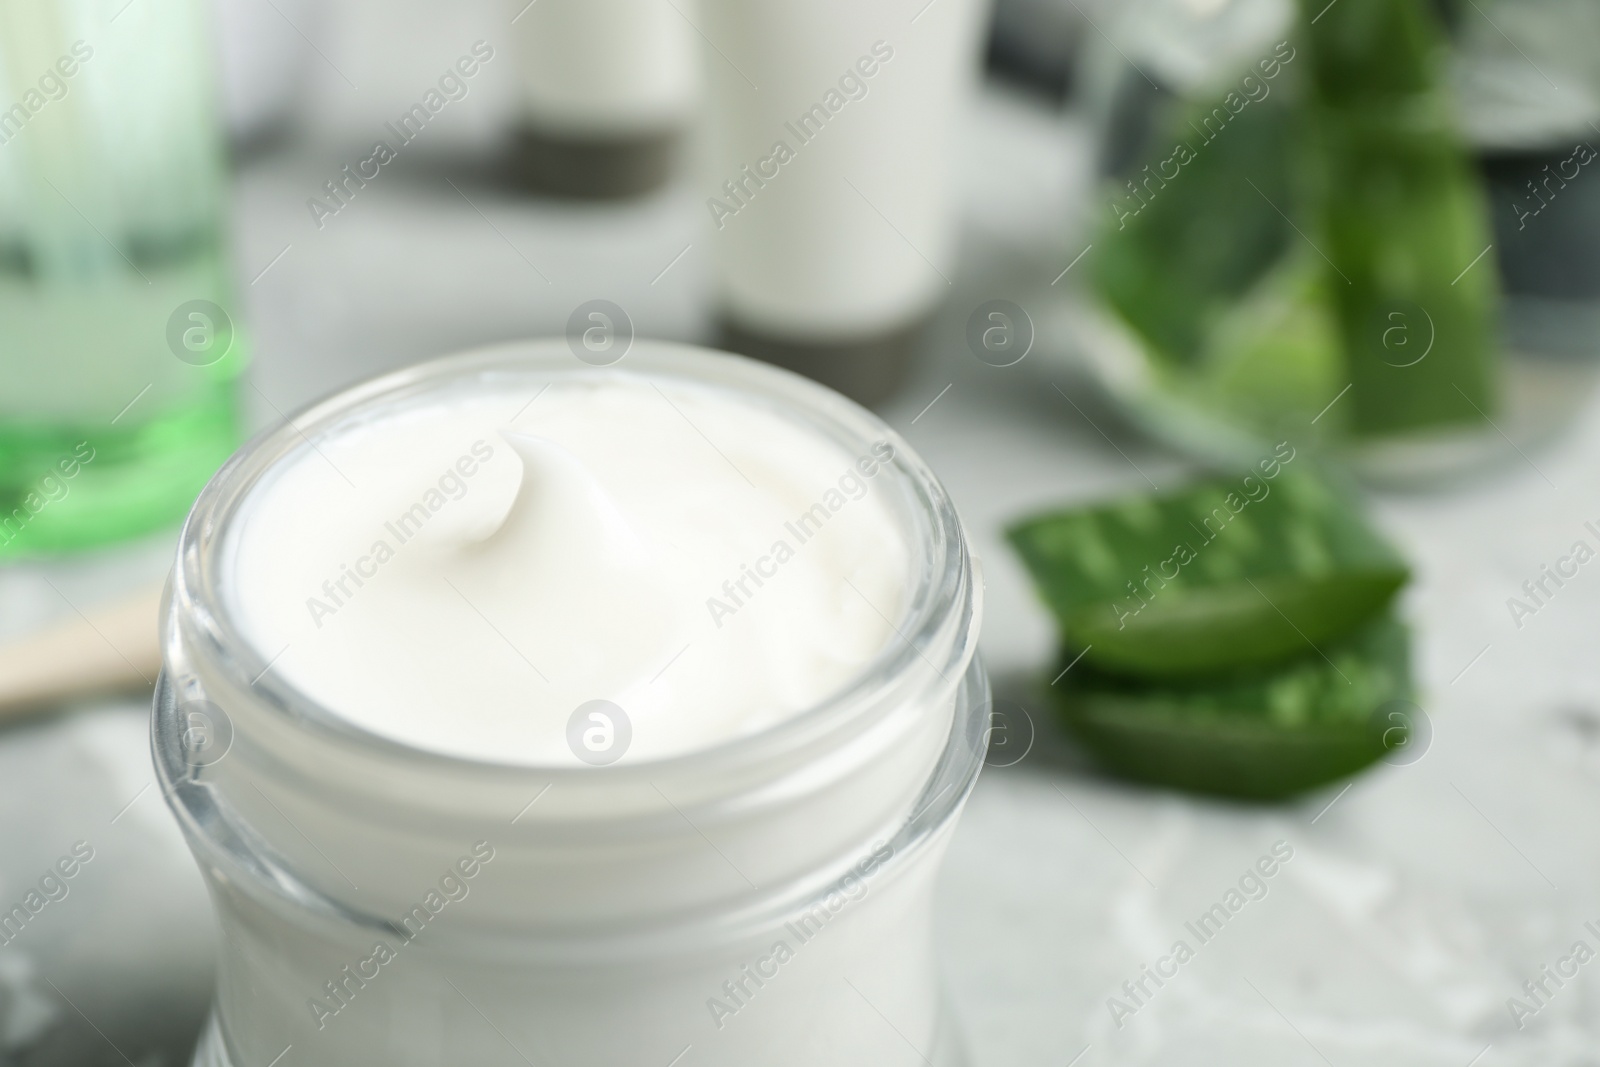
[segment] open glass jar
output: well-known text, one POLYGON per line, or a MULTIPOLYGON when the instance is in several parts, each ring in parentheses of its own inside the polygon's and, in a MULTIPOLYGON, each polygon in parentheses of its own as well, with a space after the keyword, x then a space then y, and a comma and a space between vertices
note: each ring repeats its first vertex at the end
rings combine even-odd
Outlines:
POLYGON ((626 373, 730 390, 853 450, 888 440, 896 454, 878 476, 911 547, 906 604, 890 643, 842 691, 764 730, 679 756, 591 767, 505 765, 441 755, 366 732, 271 672, 273 652, 244 641, 230 600, 228 543, 245 501, 273 467, 346 427, 464 381, 526 395, 557 379, 601 379, 619 370, 581 365, 559 340, 500 347, 419 366, 355 388, 260 436, 231 460, 200 496, 183 532, 162 624, 166 666, 157 693, 152 740, 160 779, 209 884, 222 932, 217 1003, 197 1064, 270 1064, 291 1048, 296 1063, 782 1065, 963 1063, 958 1039, 942 1003, 931 941, 932 876, 984 755, 988 685, 974 653, 981 609, 976 565, 950 501, 927 467, 879 419, 824 388, 761 364, 675 345, 635 345, 626 373))
MULTIPOLYGON (((1082 371, 1143 431, 1208 463, 1236 467, 1285 437, 1321 448, 1373 484, 1421 488, 1463 480, 1495 466, 1526 464, 1527 454, 1571 424, 1600 380, 1594 333, 1593 258, 1581 235, 1594 211, 1576 178, 1593 152, 1580 91, 1558 100, 1539 70, 1561 71, 1530 41, 1580 38, 1558 4, 1516 4, 1519 44, 1502 35, 1481 8, 1419 0, 1131 0, 1089 45, 1084 78, 1102 179, 1093 198, 1093 250, 1061 311, 1063 331, 1082 371), (1562 140, 1530 146, 1529 109, 1561 124, 1562 140), (1535 226, 1541 179, 1562 196, 1559 207, 1535 226), (1442 13, 1456 8, 1469 29, 1453 48, 1442 13)), ((1562 83, 1580 87, 1587 72, 1575 71, 1562 83)))

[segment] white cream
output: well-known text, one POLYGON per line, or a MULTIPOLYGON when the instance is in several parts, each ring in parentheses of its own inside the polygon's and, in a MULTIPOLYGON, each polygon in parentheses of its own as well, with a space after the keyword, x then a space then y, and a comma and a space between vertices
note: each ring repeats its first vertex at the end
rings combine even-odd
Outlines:
POLYGON ((577 765, 567 728, 577 706, 594 699, 615 702, 631 721, 627 762, 682 754, 762 729, 821 700, 863 669, 893 636, 907 597, 909 547, 878 475, 894 449, 883 441, 860 456, 754 402, 717 389, 610 372, 601 380, 555 382, 534 396, 460 388, 314 440, 252 490, 228 536, 231 608, 245 636, 283 679, 333 712, 366 729, 423 749, 476 759, 528 765, 577 765))

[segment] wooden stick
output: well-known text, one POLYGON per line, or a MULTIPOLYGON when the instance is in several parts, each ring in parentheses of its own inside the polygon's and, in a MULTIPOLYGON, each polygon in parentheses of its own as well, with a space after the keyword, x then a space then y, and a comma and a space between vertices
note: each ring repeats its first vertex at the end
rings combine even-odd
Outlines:
POLYGON ((159 584, 118 600, 75 613, 68 621, 0 648, 0 722, 49 709, 75 697, 104 692, 150 690, 160 667, 158 616, 162 588, 159 584))

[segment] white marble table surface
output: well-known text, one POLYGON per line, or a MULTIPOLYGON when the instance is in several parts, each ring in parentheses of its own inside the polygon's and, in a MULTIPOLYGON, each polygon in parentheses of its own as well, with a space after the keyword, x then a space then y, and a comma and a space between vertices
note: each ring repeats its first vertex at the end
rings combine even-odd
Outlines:
MULTIPOLYGON (((1519 631, 1504 601, 1600 517, 1600 409, 1550 449, 1460 492, 1376 498, 1377 515, 1416 566, 1405 609, 1418 628, 1418 678, 1435 737, 1422 761, 1375 771, 1287 806, 1239 806, 1130 787, 1098 777, 1054 731, 1036 688, 1053 655, 1051 626, 999 535, 1004 521, 1037 506, 1180 479, 1180 461, 1120 434, 1103 410, 1075 411, 1048 384, 1068 380, 1050 360, 1050 337, 1017 368, 987 368, 964 349, 963 322, 977 302, 1002 295, 1039 308, 1054 276, 1083 246, 1066 207, 1081 179, 1078 129, 1039 107, 990 91, 970 128, 963 264, 914 380, 882 413, 941 473, 972 531, 987 577, 983 648, 1001 695, 1027 706, 1040 730, 1034 749, 1017 766, 987 769, 972 798, 943 875, 939 935, 947 977, 978 1067, 1277 1064, 1577 1067, 1600 1062, 1600 965, 1584 968, 1518 1031, 1505 1002, 1580 939, 1600 949, 1583 922, 1600 919, 1600 668, 1595 663, 1600 574, 1584 571, 1519 631), (1268 887, 1119 1027, 1107 1004, 1279 840, 1294 850, 1268 887)), ((319 233, 303 203, 342 161, 337 152, 302 148, 256 157, 239 174, 236 199, 241 306, 259 356, 248 401, 259 425, 358 377, 485 340, 559 332, 573 306, 600 295, 622 304, 643 334, 695 340, 712 321, 704 211, 689 180, 640 204, 572 210, 517 199, 429 157, 388 175, 319 233)), ((77 839, 98 850, 65 898, 0 954, 0 1064, 124 1063, 106 1044, 136 1049, 139 1067, 168 1063, 204 1009, 211 933, 204 893, 150 778, 143 707, 123 700, 0 734, 0 901, 16 896, 77 839)), ((0 635, 35 625, 165 569, 170 534, 101 558, 0 571, 0 635)))

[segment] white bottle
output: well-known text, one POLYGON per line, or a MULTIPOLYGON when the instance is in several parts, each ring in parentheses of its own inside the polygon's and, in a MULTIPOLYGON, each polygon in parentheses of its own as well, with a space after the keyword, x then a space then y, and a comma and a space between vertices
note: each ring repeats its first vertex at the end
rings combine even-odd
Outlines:
POLYGON ((949 290, 956 267, 956 137, 974 88, 985 3, 981 0, 933 0, 921 9, 837 0, 703 0, 711 148, 703 172, 730 346, 812 374, 860 399, 875 400, 893 389, 920 328, 949 290))

